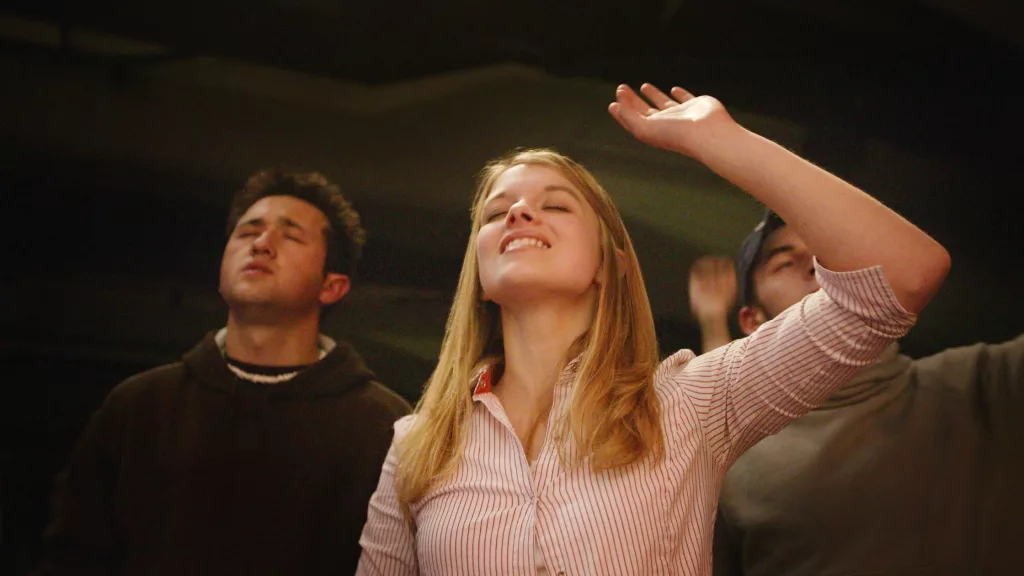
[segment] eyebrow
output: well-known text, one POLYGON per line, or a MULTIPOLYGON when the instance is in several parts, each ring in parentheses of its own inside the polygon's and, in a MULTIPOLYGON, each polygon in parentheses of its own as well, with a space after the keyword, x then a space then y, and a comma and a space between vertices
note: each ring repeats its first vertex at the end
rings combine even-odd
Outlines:
POLYGON ((284 227, 297 229, 299 231, 304 233, 306 232, 305 228, 295 221, 287 217, 281 216, 278 220, 284 227))
MULTIPOLYGON (((280 216, 277 221, 284 227, 294 229, 306 234, 306 229, 296 221, 285 216, 280 216)), ((244 226, 265 227, 266 225, 266 220, 262 217, 255 217, 242 222, 238 226, 239 228, 244 226)))
MULTIPOLYGON (((548 185, 543 188, 543 192, 551 192, 562 191, 569 194, 579 202, 582 202, 579 193, 573 188, 561 185, 548 185)), ((485 201, 485 205, 499 199, 504 199, 507 195, 506 191, 502 191, 490 197, 485 201)))
POLYGON ((261 217, 255 217, 248 220, 242 221, 238 223, 238 227, 249 226, 265 226, 265 220, 261 217))
POLYGON ((578 191, 573 188, 565 186, 557 185, 549 185, 544 188, 544 191, 549 192, 559 191, 563 191, 569 194, 576 201, 581 204, 585 204, 584 200, 583 200, 578 191))
POLYGON ((760 265, 766 265, 771 259, 780 254, 793 252, 795 249, 794 245, 786 244, 774 248, 765 253, 760 260, 760 265))

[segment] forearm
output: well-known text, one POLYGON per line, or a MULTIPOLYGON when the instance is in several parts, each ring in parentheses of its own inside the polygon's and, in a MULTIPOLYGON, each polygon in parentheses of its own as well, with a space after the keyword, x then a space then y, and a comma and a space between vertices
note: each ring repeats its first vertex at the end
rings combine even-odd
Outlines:
POLYGON ((701 353, 707 353, 713 350, 729 343, 732 339, 730 334, 727 320, 724 315, 703 317, 698 320, 701 333, 702 348, 701 353))
POLYGON ((949 256, 943 247, 911 223, 859 189, 772 142, 733 123, 723 123, 703 140, 698 159, 716 173, 749 193, 777 213, 803 240, 823 264, 835 271, 852 271, 880 265, 897 299, 906 310, 913 313, 920 311, 936 292, 944 279, 949 266, 949 256))

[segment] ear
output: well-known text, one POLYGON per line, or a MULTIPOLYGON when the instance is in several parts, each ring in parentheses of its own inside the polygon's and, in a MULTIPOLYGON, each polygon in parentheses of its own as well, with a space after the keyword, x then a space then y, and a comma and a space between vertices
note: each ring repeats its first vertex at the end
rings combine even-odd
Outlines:
POLYGON ((754 305, 748 305, 741 308, 739 312, 738 319, 739 326, 742 332, 748 336, 768 320, 766 313, 762 310, 760 306, 754 305))
POLYGON ((328 306, 337 302, 345 296, 350 291, 350 278, 346 275, 338 273, 327 273, 323 282, 319 298, 321 306, 328 306))

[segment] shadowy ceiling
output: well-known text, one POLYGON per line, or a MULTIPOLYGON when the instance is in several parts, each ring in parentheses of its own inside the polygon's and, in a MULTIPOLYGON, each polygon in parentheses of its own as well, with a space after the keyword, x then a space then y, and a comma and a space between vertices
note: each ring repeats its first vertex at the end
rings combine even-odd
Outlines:
MULTIPOLYGON (((813 125, 825 122, 851 127, 861 134, 927 151, 955 150, 964 140, 997 126, 1008 112, 1004 82, 1019 67, 1024 41, 1010 15, 1010 2, 974 2, 970 0, 866 0, 854 2, 799 0, 634 0, 626 3, 595 0, 438 0, 427 2, 348 2, 341 0, 155 0, 134 3, 125 0, 59 1, 15 0, 9 12, 59 22, 71 29, 81 26, 168 46, 174 55, 211 54, 371 84, 388 83, 510 60, 540 67, 555 75, 591 77, 616 82, 681 83, 698 92, 729 95, 729 104, 750 111, 813 125), (799 90, 781 89, 780 79, 799 90)), ((976 152, 1002 154, 1005 150, 988 139, 973 139, 976 152)))

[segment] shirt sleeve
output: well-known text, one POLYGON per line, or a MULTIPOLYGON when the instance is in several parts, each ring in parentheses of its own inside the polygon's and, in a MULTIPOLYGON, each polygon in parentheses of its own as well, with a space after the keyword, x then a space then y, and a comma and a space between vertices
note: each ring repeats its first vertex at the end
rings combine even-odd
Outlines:
POLYGON ((985 426, 994 438, 1003 438, 1015 441, 1024 440, 1024 418, 1020 418, 1024 410, 1024 333, 1011 340, 997 344, 980 343, 969 346, 952 348, 915 362, 918 381, 953 391, 959 397, 971 403, 971 411, 985 426))
POLYGON ((378 487, 370 499, 367 517, 360 540, 362 551, 356 574, 360 576, 379 575, 395 576, 400 575, 415 575, 419 573, 415 547, 415 540, 412 528, 401 510, 394 485, 398 456, 396 447, 412 425, 414 416, 407 416, 395 422, 395 435, 383 465, 378 487))
POLYGON ((695 411, 719 465, 726 469, 741 453, 764 437, 773 434, 823 401, 837 388, 852 378, 861 367, 872 364, 889 344, 907 333, 916 321, 916 316, 906 311, 898 302, 880 267, 848 272, 832 272, 815 260, 814 265, 821 288, 763 325, 751 335, 696 358, 688 351, 680 351, 666 360, 665 375, 675 389, 684 392, 686 404, 695 411))

